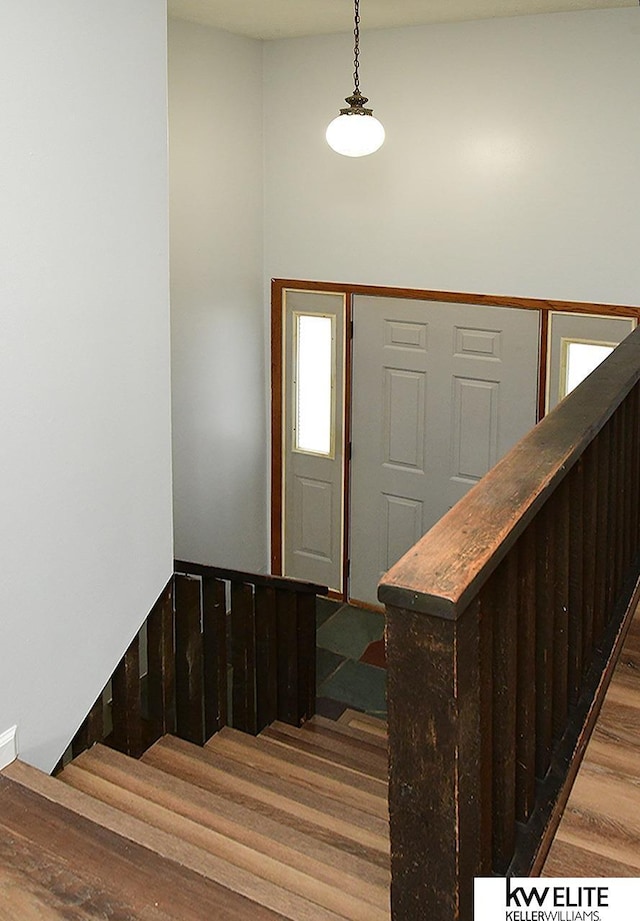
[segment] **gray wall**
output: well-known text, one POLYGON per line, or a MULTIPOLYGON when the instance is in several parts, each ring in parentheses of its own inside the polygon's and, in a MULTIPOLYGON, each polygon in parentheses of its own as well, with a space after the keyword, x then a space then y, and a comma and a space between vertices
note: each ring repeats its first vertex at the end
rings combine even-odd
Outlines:
POLYGON ((193 561, 264 571, 267 560, 266 528, 265 397, 264 311, 262 293, 262 43, 191 23, 169 20, 171 227, 171 272, 175 526, 176 555, 193 561))
POLYGON ((352 161, 331 152, 322 135, 351 86, 351 39, 349 35, 271 42, 265 45, 266 206, 265 223, 265 275, 333 280, 486 293, 637 304, 640 293, 639 229, 640 173, 637 154, 640 149, 640 8, 530 16, 363 33, 361 37, 361 87, 388 132, 385 146, 372 157, 352 161), (306 105, 297 104, 301 85, 306 105))
POLYGON ((2 141, 0 148, 0 377, 1 405, 0 552, 3 574, 0 626, 0 733, 17 723, 22 758, 47 770, 55 763, 172 572, 171 506, 166 127, 166 20, 163 5, 155 0, 58 0, 50 3, 12 0, 3 4, 0 46, 2 141))

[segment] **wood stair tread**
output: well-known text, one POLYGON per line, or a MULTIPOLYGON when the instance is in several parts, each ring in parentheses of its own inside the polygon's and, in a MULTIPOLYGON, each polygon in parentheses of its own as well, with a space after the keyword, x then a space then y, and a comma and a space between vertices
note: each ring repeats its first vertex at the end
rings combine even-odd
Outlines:
MULTIPOLYGON (((54 778, 35 772, 20 779, 31 790, 64 807, 64 811, 86 818, 101 831, 116 831, 116 837, 124 840, 127 852, 131 845, 141 845, 142 851, 163 858, 170 871, 173 887, 181 885, 182 874, 200 879, 221 894, 220 907, 209 898, 201 904, 213 906, 205 916, 246 921, 257 917, 264 921, 286 918, 290 921, 339 921, 350 916, 344 913, 338 914, 299 896, 284 885, 277 885, 250 873, 225 860, 146 822, 130 812, 103 801, 93 795, 54 778), (234 914, 224 914, 230 907, 239 910, 234 914)), ((126 809, 130 811, 134 798, 126 791, 121 791, 120 807, 126 799, 126 809)), ((82 774, 97 785, 99 779, 77 767, 73 772, 75 776, 82 774)), ((201 921, 203 914, 184 912, 185 921, 201 921)), ((183 915, 180 905, 169 917, 178 921, 183 915)), ((107 860, 102 867, 105 873, 112 874, 107 860)), ((64 840, 60 839, 58 848, 61 853, 65 852, 64 840)), ((193 904, 198 904, 198 894, 193 894, 193 904)))
POLYGON ((282 755, 284 746, 262 736, 258 739, 225 727, 209 741, 205 748, 225 754, 230 758, 285 778, 288 782, 301 784, 344 802, 348 802, 367 812, 382 818, 388 818, 387 785, 383 781, 366 776, 359 772, 286 747, 286 757, 282 755))
POLYGON ((277 723, 257 738, 225 728, 202 748, 169 736, 161 739, 137 761, 99 744, 81 754, 55 778, 16 761, 0 775, 0 830, 4 833, 0 853, 0 921, 4 921, 2 893, 11 893, 11 921, 18 905, 21 921, 88 921, 109 916, 120 921, 198 921, 205 916, 227 921, 389 921, 389 838, 385 752, 381 745, 319 722, 304 730, 277 723))
POLYGON ((354 921, 365 921, 369 918, 384 919, 389 915, 375 906, 320 880, 317 874, 305 872, 280 862, 278 853, 272 857, 180 815, 167 808, 88 771, 71 765, 62 773, 67 775, 67 782, 111 806, 137 818, 152 828, 170 835, 179 841, 200 851, 202 861, 199 872, 219 880, 220 860, 244 875, 245 885, 251 886, 252 897, 259 901, 268 898, 270 906, 292 919, 305 918, 327 921, 336 917, 350 918, 354 921))
MULTIPOLYGON (((82 778, 73 772, 83 770, 170 811, 168 829, 180 834, 180 827, 170 816, 186 819, 185 828, 190 832, 189 822, 196 824, 231 842, 222 855, 234 863, 233 852, 238 851, 242 866, 246 864, 246 848, 262 855, 257 875, 276 861, 294 870, 311 875, 315 880, 379 907, 387 907, 389 878, 377 868, 312 839, 290 828, 169 775, 151 766, 128 758, 102 746, 96 746, 75 760, 62 774, 72 784, 82 786, 82 778)), ((191 841, 198 844, 197 835, 191 841)))
POLYGON ((143 755, 142 761, 202 788, 223 796, 260 814, 286 823, 320 841, 325 842, 372 863, 388 872, 389 862, 389 832, 388 821, 361 811, 347 802, 342 802, 300 785, 289 783, 280 776, 258 770, 205 748, 198 748, 173 736, 165 736, 143 755))
POLYGON ((340 735, 318 724, 307 724, 301 729, 279 722, 275 722, 261 733, 259 738, 267 738, 332 763, 338 764, 379 780, 386 782, 388 777, 388 765, 386 753, 376 747, 340 735))
POLYGON ((234 921, 258 918, 262 921, 275 921, 282 916, 248 900, 241 895, 162 854, 153 841, 142 842, 133 836, 135 822, 125 816, 117 816, 53 778, 15 761, 0 777, 0 823, 4 866, 24 878, 28 910, 34 910, 39 901, 47 913, 33 916, 40 919, 66 918, 88 919, 114 916, 125 921, 164 921, 170 919, 185 921, 201 921, 204 916, 234 921), (46 882, 46 893, 37 879, 46 882), (74 903, 82 907, 72 914, 74 903))
POLYGON ((388 738, 386 733, 382 734, 373 733, 363 729, 356 728, 348 723, 343 723, 338 720, 333 720, 317 714, 303 724, 301 728, 303 732, 313 731, 316 727, 320 727, 342 738, 351 739, 362 742, 386 754, 388 749, 388 738))
POLYGON ((356 710, 348 709, 339 717, 337 722, 348 727, 357 729, 368 733, 382 739, 388 739, 388 732, 387 723, 380 719, 356 710))

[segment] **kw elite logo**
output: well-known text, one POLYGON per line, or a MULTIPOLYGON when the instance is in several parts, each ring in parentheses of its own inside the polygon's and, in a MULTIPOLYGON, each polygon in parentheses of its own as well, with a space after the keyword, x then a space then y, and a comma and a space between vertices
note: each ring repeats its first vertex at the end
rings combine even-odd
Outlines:
POLYGON ((474 921, 628 921, 633 918, 640 918, 638 907, 640 903, 640 879, 550 879, 476 879, 474 894, 474 921))
POLYGON ((507 878, 505 882, 506 886, 506 914, 505 921, 601 921, 601 909, 609 907, 609 889, 607 885, 573 887, 561 885, 530 885, 527 889, 523 885, 515 886, 513 879, 507 878))

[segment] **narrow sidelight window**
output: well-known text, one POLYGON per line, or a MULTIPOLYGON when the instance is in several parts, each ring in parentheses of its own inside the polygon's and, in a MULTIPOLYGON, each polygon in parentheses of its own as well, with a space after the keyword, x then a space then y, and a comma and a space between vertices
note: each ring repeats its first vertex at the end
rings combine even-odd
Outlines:
POLYGON ((334 446, 333 430, 334 426, 335 330, 335 318, 324 315, 295 313, 294 402, 294 451, 315 454, 329 457, 333 456, 334 446))
POLYGON ((564 391, 560 394, 561 398, 567 395, 581 383, 615 348, 615 344, 608 343, 563 339, 563 355, 564 373, 563 377, 564 391))

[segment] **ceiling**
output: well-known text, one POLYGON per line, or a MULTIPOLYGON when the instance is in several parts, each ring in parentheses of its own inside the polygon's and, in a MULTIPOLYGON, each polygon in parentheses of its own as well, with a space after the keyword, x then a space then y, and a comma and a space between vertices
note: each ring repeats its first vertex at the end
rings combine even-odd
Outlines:
MULTIPOLYGON (((353 0, 168 0, 169 15, 212 26, 228 31, 258 39, 270 39, 350 31, 353 27, 353 0)), ((568 12, 591 9, 607 9, 638 6, 638 0, 361 0, 361 29, 392 28, 401 26, 553 12, 568 12)))

